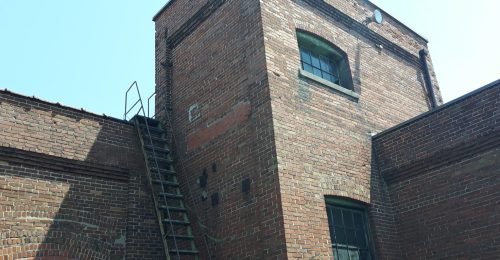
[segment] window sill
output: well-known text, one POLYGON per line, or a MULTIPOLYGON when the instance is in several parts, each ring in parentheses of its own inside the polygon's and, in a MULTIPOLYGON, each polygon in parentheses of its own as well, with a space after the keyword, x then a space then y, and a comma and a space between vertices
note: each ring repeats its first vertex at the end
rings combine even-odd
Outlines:
POLYGON ((334 83, 317 76, 313 74, 302 69, 299 69, 299 75, 305 78, 312 80, 321 84, 327 87, 335 90, 347 95, 356 99, 359 99, 359 94, 353 91, 340 86, 334 83))

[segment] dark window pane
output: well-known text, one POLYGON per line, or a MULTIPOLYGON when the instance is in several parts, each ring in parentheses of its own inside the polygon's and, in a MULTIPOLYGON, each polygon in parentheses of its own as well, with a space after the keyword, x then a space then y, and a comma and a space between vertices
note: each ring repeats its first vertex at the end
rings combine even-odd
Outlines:
POLYGON ((337 83, 335 84, 339 84, 339 79, 337 77, 333 76, 332 77, 332 82, 337 83))
POLYGON ((310 55, 307 50, 303 49, 302 48, 300 52, 301 56, 301 60, 307 63, 311 64, 311 60, 310 55))
POLYGON ((329 61, 325 59, 322 59, 320 60, 321 64, 321 68, 322 70, 331 74, 332 72, 332 67, 329 61))
POLYGON ((334 225, 338 226, 342 226, 344 225, 342 220, 342 216, 339 208, 335 207, 334 207, 332 211, 333 211, 333 215, 334 225))
POLYGON ((335 75, 337 78, 339 74, 336 64, 332 64, 331 69, 331 74, 335 75))
POLYGON ((320 68, 320 62, 318 58, 318 57, 313 54, 311 54, 312 64, 315 67, 320 68))
POLYGON ((337 244, 341 244, 345 245, 347 242, 346 233, 344 229, 343 228, 335 227, 334 228, 335 235, 335 239, 334 243, 337 244))
POLYGON ((307 64, 303 63, 303 69, 308 72, 313 73, 313 67, 307 64))
POLYGON ((321 70, 317 69, 318 68, 313 68, 313 74, 317 76, 321 77, 322 73, 321 75, 321 70))
POLYGON ((351 211, 343 210, 342 214, 343 212, 344 222, 346 227, 354 227, 353 222, 352 215, 351 211))
POLYGON ((360 248, 365 248, 367 247, 366 238, 364 233, 363 230, 357 230, 356 233, 357 243, 360 248))
POLYGON ((354 230, 350 229, 346 229, 346 232, 348 245, 355 246, 357 246, 356 239, 356 232, 354 230))
POLYGON ((333 79, 331 75, 327 73, 323 73, 323 78, 329 81, 333 82, 333 79))
POLYGON ((359 229, 364 227, 362 215, 359 213, 355 213, 353 214, 354 220, 354 226, 359 229))
POLYGON ((364 250, 360 251, 360 260, 369 260, 371 259, 370 255, 369 255, 367 250, 364 250))

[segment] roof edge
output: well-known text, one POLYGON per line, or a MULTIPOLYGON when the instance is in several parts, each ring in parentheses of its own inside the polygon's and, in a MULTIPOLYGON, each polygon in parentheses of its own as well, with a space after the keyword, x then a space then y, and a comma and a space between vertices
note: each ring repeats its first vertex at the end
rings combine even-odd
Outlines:
POLYGON ((87 111, 82 108, 80 109, 65 105, 63 105, 58 102, 56 102, 56 103, 41 99, 34 96, 29 96, 14 92, 6 88, 4 89, 0 89, 0 94, 5 93, 5 94, 21 98, 43 103, 48 105, 57 107, 70 110, 76 112, 85 114, 93 116, 99 118, 113 121, 129 125, 133 124, 128 121, 114 117, 103 114, 102 115, 88 111, 87 111))
POLYGON ((427 38, 418 33, 393 16, 388 13, 384 10, 369 0, 365 0, 366 3, 370 5, 376 9, 379 9, 384 15, 389 17, 393 20, 395 21, 403 27, 418 37, 423 40, 427 43, 429 42, 427 38))
POLYGON ((153 16, 152 21, 156 22, 157 18, 167 9, 168 9, 169 6, 172 6, 170 5, 176 1, 177 0, 170 0, 153 16))
POLYGON ((428 111, 410 119, 387 129, 373 136, 372 139, 373 140, 377 139, 383 136, 413 123, 419 120, 427 117, 433 114, 445 109, 449 107, 465 100, 482 92, 494 87, 500 86, 500 78, 484 86, 477 89, 457 98, 446 103, 433 110, 428 111))

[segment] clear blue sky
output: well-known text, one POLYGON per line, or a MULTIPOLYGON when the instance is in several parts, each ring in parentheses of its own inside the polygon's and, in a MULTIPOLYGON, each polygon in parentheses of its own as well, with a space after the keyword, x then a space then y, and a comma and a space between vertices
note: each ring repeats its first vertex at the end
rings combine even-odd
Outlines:
MULTIPOLYGON (((79 0, 0 0, 0 86, 25 95, 34 95, 43 99, 121 118, 123 113, 124 91, 134 80, 138 81, 144 96, 154 91, 154 25, 150 18, 166 3, 166 0, 79 0)), ((372 0, 380 7, 428 39, 432 57, 443 96, 448 101, 499 78, 500 74, 500 52, 497 45, 500 41, 498 30, 500 23, 497 14, 500 9, 500 0, 419 0, 411 1, 389 0, 372 0)))

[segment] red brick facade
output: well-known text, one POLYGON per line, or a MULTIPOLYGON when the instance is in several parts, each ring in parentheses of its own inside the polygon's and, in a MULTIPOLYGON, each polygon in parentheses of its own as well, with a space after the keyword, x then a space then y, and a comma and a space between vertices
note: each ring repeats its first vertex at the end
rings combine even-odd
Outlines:
POLYGON ((500 217, 498 207, 500 196, 500 137, 499 120, 500 80, 440 108, 432 113, 425 114, 374 137, 374 147, 376 155, 377 165, 387 183, 393 204, 394 212, 402 254, 401 259, 496 259, 500 254, 500 217))
MULTIPOLYGON (((165 125, 171 125, 174 132, 173 140, 179 162, 177 166, 185 190, 191 195, 190 204, 198 220, 199 244, 208 245, 204 257, 227 259, 296 258, 329 259, 333 257, 324 196, 349 198, 369 205, 369 215, 375 254, 382 259, 398 259, 408 256, 405 246, 400 240, 399 204, 393 204, 394 188, 386 182, 386 173, 379 170, 372 148, 372 135, 429 110, 430 104, 418 51, 427 49, 427 41, 386 13, 382 25, 365 22, 377 7, 367 1, 319 1, 315 0, 293 1, 274 0, 266 1, 200 1, 195 4, 174 0, 156 15, 157 110, 165 125), (348 95, 299 76, 300 59, 296 30, 306 31, 330 42, 346 53, 356 95, 348 95), (233 116, 242 102, 249 105, 250 113, 237 119, 233 116), (193 105, 200 107, 200 118, 189 123, 188 110, 193 105), (208 170, 208 187, 199 188, 198 177, 208 170), (242 192, 242 180, 251 179, 250 193, 242 192), (217 193, 221 199, 218 205, 210 205, 210 197, 217 193), (208 201, 202 199, 203 191, 208 194, 208 201), (213 164, 217 164, 217 171, 210 170, 213 164)), ((442 103, 431 60, 426 56, 438 104, 442 103)))
POLYGON ((169 125, 169 120, 164 115, 171 110, 175 144, 173 148, 177 150, 177 172, 192 212, 194 227, 198 239, 197 243, 203 259, 251 259, 283 258, 285 254, 284 237, 273 134, 271 105, 266 70, 259 1, 200 1, 196 11, 190 10, 191 17, 184 15, 187 1, 173 1, 166 11, 156 18, 156 30, 157 84, 159 115, 169 125), (188 110, 192 104, 199 104, 201 117, 189 123, 188 110), (197 181, 205 170, 208 174, 207 187, 201 188, 197 181), (242 183, 245 179, 250 181, 250 192, 242 192, 242 183), (211 198, 218 195, 219 205, 212 205, 211 198), (209 196, 207 200, 201 199, 204 192, 209 196), (179 19, 185 25, 178 25, 179 19), (162 111, 164 104, 168 108, 162 111))
MULTIPOLYGON (((430 104, 418 51, 427 49, 427 41, 386 13, 382 24, 366 22, 377 6, 363 0, 266 0, 207 0, 199 1, 171 0, 154 18, 156 29, 156 115, 168 132, 181 188, 201 259, 330 259, 334 257, 327 213, 330 198, 340 199, 366 206, 373 254, 376 259, 495 259, 500 253, 499 190, 499 81, 430 112, 430 104), (349 93, 302 74, 297 31, 306 32, 328 42, 345 53, 353 87, 349 93)), ((131 123, 0 90, 0 259, 164 259, 160 231, 146 178, 144 159, 136 129, 131 123)), ((442 103, 431 60, 427 57, 437 102, 442 103)))
MULTIPOLYGON (((383 188, 371 167, 371 133, 378 132, 428 110, 428 100, 422 80, 422 70, 416 60, 419 49, 426 48, 426 42, 387 17, 382 26, 374 23, 358 28, 353 21, 350 28, 343 19, 353 19, 359 23, 371 15, 375 8, 360 1, 316 1, 263 1, 261 9, 263 19, 267 64, 272 105, 275 140, 279 169, 280 188, 284 217, 288 258, 308 258, 313 257, 327 259, 333 257, 325 206, 325 196, 331 195, 350 198, 373 205, 379 205, 376 188, 383 188), (347 54, 355 92, 360 95, 358 100, 298 76, 300 60, 296 33, 298 29, 312 33, 331 42, 347 54), (390 30, 403 37, 392 39, 393 43, 408 51, 408 55, 401 55, 380 39, 385 35, 373 36, 365 28, 376 31, 390 30), (382 42, 382 51, 375 46, 382 42), (342 12, 348 13, 349 17, 340 16, 342 12)), ((375 240, 376 250, 380 255, 386 255, 384 249, 395 243, 392 239, 394 235, 380 232, 385 231, 375 224, 372 231, 375 238, 386 235, 388 239, 375 240)), ((388 223, 386 219, 378 221, 377 217, 384 217, 387 213, 377 214, 381 210, 375 210, 371 221, 388 223)))
POLYGON ((43 257, 37 259, 158 259, 162 257, 161 241, 150 195, 145 178, 143 157, 135 127, 125 122, 30 98, 7 92, 0 91, 0 259, 18 259, 34 257, 43 257))

